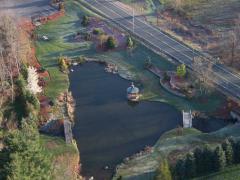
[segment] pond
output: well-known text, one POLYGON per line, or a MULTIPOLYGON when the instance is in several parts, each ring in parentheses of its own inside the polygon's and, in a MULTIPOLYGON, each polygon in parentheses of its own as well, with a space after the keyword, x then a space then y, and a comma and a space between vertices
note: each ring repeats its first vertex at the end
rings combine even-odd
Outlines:
MULTIPOLYGON (((75 119, 75 124, 73 129, 73 133, 79 149, 82 166, 82 174, 88 177, 93 175, 96 180, 110 179, 113 173, 115 166, 119 163, 126 157, 130 156, 139 151, 148 145, 152 146, 157 141, 161 134, 182 124, 182 117, 181 112, 174 107, 165 103, 155 102, 142 102, 135 104, 129 103, 126 98, 126 89, 130 86, 130 82, 121 78, 117 75, 106 73, 103 65, 96 63, 85 63, 84 65, 72 67, 74 71, 70 73, 70 89, 76 102, 75 119), (110 170, 104 170, 104 166, 109 166, 110 170)), ((199 121, 194 123, 204 131, 209 121, 199 121)), ((213 127, 214 130, 224 126, 224 123, 213 127)), ((208 127, 206 131, 212 131, 208 127)))

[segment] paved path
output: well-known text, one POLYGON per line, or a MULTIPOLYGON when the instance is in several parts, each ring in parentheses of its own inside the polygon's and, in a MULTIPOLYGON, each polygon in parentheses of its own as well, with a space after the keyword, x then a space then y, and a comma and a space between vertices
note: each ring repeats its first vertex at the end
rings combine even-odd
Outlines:
POLYGON ((33 16, 48 16, 58 11, 53 7, 50 4, 50 0, 0 0, 0 12, 7 12, 18 18, 30 18, 33 16))
MULTIPOLYGON (((195 52, 190 48, 172 38, 153 26, 147 23, 140 17, 136 16, 134 20, 135 27, 133 29, 133 23, 132 12, 122 7, 118 1, 112 0, 84 0, 88 7, 92 7, 104 16, 113 21, 119 25, 126 30, 132 33, 137 37, 144 43, 149 45, 153 49, 156 51, 163 52, 174 59, 180 62, 186 64, 190 68, 192 68, 193 58, 199 56, 203 56, 199 52, 195 52)), ((224 93, 233 97, 236 99, 240 100, 240 76, 232 72, 224 66, 220 64, 214 64, 212 74, 215 77, 211 79, 216 83, 219 90, 220 90, 224 93)), ((213 63, 210 60, 209 63, 213 63)))

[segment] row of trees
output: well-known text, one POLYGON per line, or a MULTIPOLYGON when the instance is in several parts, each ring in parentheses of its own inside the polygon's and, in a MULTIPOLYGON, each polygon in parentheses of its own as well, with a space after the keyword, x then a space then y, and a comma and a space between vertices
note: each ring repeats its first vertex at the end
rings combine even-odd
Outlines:
POLYGON ((231 138, 225 140, 222 144, 213 149, 206 145, 204 148, 199 148, 201 147, 196 148, 193 152, 188 153, 184 159, 179 159, 177 162, 173 173, 175 178, 180 180, 183 179, 187 179, 213 172, 216 172, 221 170, 225 168, 225 167, 234 163, 240 163, 240 141, 237 141, 231 138))

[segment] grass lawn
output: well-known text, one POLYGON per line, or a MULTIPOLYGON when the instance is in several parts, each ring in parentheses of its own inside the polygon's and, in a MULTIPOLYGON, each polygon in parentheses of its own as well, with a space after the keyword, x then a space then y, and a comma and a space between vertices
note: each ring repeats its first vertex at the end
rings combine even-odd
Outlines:
POLYGON ((211 174, 207 176, 202 177, 194 179, 195 180, 236 180, 240 179, 240 165, 236 165, 234 166, 228 167, 221 171, 216 173, 211 174))
POLYGON ((60 55, 65 55, 72 58, 82 55, 95 58, 116 64, 118 65, 120 73, 124 75, 127 72, 131 74, 133 80, 140 82, 143 96, 142 97, 143 100, 149 100, 165 102, 173 105, 179 109, 190 110, 188 109, 210 112, 216 110, 224 102, 224 98, 217 93, 210 96, 206 97, 207 101, 201 102, 197 99, 186 99, 174 96, 163 89, 159 83, 159 79, 144 69, 144 65, 147 58, 151 58, 152 63, 162 69, 167 70, 175 70, 176 66, 169 62, 165 59, 154 53, 143 46, 137 43, 136 47, 131 54, 125 50, 102 52, 96 51, 95 45, 91 42, 82 41, 76 42, 71 41, 71 36, 80 31, 84 31, 86 29, 80 25, 83 14, 93 15, 81 6, 77 0, 71 0, 66 2, 66 16, 56 21, 50 22, 45 25, 39 27, 36 31, 39 36, 46 35, 49 37, 49 41, 38 40, 36 43, 36 48, 37 56, 40 62, 50 73, 50 77, 45 92, 46 95, 54 99, 62 92, 68 89, 69 83, 68 75, 59 71, 57 60, 60 55))
POLYGON ((54 165, 54 178, 60 180, 75 180, 76 174, 76 167, 78 167, 79 159, 79 153, 75 144, 71 144, 67 145, 64 140, 63 138, 41 135, 40 137, 40 141, 44 146, 47 150, 50 155, 52 156, 54 165))
POLYGON ((63 74, 59 69, 57 61, 60 55, 65 55, 69 52, 79 52, 75 55, 81 54, 81 51, 87 48, 92 44, 84 42, 74 43, 69 43, 66 38, 82 28, 80 24, 80 18, 83 13, 88 13, 84 9, 73 1, 66 3, 65 7, 67 12, 65 17, 62 17, 58 20, 50 22, 38 28, 36 31, 39 37, 46 35, 49 37, 50 41, 44 41, 40 40, 36 41, 36 53, 38 58, 40 62, 43 66, 45 68, 49 71, 50 75, 50 79, 48 80, 48 84, 45 91, 46 95, 54 99, 58 96, 60 92, 67 90, 69 86, 69 82, 67 74, 63 74))
MULTIPOLYGON (((171 162, 172 162, 181 157, 198 146, 203 146, 204 144, 208 144, 212 147, 216 147, 220 143, 227 137, 231 136, 236 137, 240 137, 240 133, 239 129, 240 125, 232 125, 234 126, 229 126, 212 133, 202 133, 195 129, 183 129, 182 133, 179 133, 179 129, 175 129, 165 133, 162 136, 155 145, 153 153, 146 154, 132 159, 124 164, 120 164, 116 173, 116 177, 122 175, 124 179, 128 177, 137 177, 134 179, 138 179, 138 177, 145 178, 149 177, 155 170, 159 165, 162 158, 167 158, 171 162)), ((213 174, 202 179, 212 179, 213 176, 217 180, 221 173, 226 174, 226 177, 232 173, 233 176, 237 174, 238 169, 239 171, 240 166, 228 168, 222 172, 213 174)))

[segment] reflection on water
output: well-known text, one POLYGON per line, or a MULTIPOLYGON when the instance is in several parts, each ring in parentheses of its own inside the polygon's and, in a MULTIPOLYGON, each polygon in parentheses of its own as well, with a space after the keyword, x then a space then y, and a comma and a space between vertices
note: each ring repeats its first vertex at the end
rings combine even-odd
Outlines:
POLYGON ((97 179, 103 180, 110 179, 116 164, 120 163, 122 159, 139 151, 148 145, 153 145, 157 141, 161 134, 182 124, 182 117, 180 112, 168 104, 155 102, 147 102, 133 103, 126 100, 126 88, 130 86, 130 82, 120 78, 119 76, 106 73, 105 74, 103 65, 95 63, 87 63, 81 66, 74 67, 70 75, 70 88, 76 101, 75 120, 75 125, 73 131, 79 149, 82 166, 82 174, 88 176, 93 176, 97 179), (109 166, 111 170, 104 170, 104 166, 109 166))

